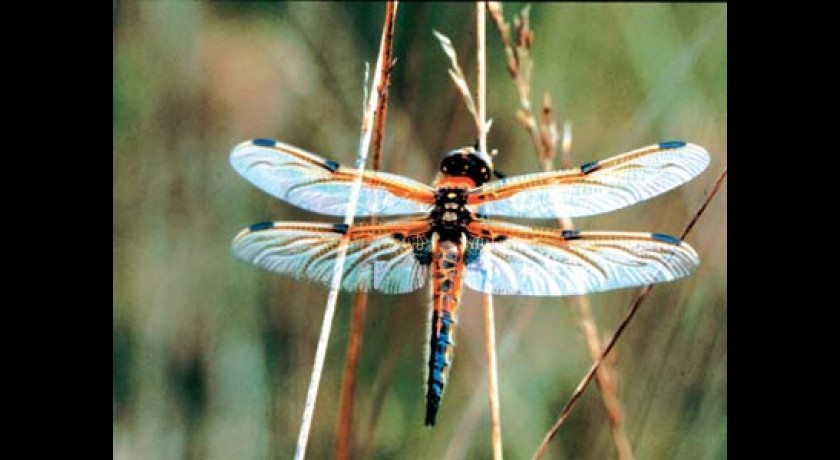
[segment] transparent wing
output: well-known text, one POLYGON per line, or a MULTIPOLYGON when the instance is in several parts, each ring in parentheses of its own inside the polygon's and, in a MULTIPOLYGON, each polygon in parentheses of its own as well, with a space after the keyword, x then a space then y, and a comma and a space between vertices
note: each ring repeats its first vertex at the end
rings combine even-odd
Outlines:
POLYGON ((429 245, 425 236, 430 224, 424 218, 383 224, 346 226, 341 224, 278 222, 267 222, 253 225, 241 231, 234 239, 232 244, 234 253, 240 258, 272 271, 289 275, 299 279, 307 279, 317 281, 330 286, 340 243, 345 233, 350 233, 341 288, 346 291, 367 291, 374 290, 391 294, 410 292, 423 286, 428 276, 428 265, 420 264, 415 254, 423 255, 429 245))
MULTIPOLYGON (((231 152, 230 161, 236 171, 255 185, 266 192, 304 209, 322 214, 344 216, 348 205, 352 184, 359 173, 354 169, 344 167, 335 162, 283 143, 265 139, 255 139, 240 144, 231 152)), ((405 215, 429 212, 434 202, 434 189, 422 183, 397 175, 374 171, 363 171, 361 190, 355 216, 387 215, 405 215)))
POLYGON ((473 289, 494 294, 548 296, 576 295, 674 280, 689 275, 699 264, 699 259, 693 248, 673 237, 655 233, 606 232, 585 232, 535 229, 517 225, 477 221, 470 224, 470 232, 477 237, 471 240, 471 249, 479 253, 469 261, 464 282, 473 289))
POLYGON ((486 184, 473 190, 467 203, 478 207, 478 213, 493 216, 505 216, 534 218, 581 217, 615 210, 661 194, 690 180, 704 170, 709 163, 709 155, 703 147, 679 141, 672 141, 649 146, 600 161, 587 163, 576 169, 530 174, 508 178, 486 184))

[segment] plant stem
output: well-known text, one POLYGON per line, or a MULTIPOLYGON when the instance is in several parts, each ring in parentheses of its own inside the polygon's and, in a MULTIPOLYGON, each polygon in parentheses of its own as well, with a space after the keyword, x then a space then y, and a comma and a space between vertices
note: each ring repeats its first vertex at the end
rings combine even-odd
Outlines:
MULTIPOLYGON (((502 445, 498 377, 496 354, 495 326, 493 300, 492 294, 488 293, 483 295, 484 325, 486 342, 485 346, 488 375, 488 395, 491 424, 491 432, 493 460, 502 460, 502 445)), ((479 143, 479 150, 487 153, 486 107, 486 3, 479 0, 476 4, 477 38, 477 58, 478 72, 477 101, 478 117, 477 124, 479 143)))
MULTIPOLYGON (((352 231, 348 231, 341 240, 325 309, 324 318, 316 350, 315 360, 306 399, 294 459, 299 460, 304 459, 324 363, 334 314, 341 283, 349 238, 352 231)), ((367 102, 361 126, 360 141, 355 164, 356 169, 361 172, 364 168, 372 136, 372 124, 379 106, 379 93, 378 89, 388 70, 388 65, 385 61, 385 45, 389 21, 393 21, 393 17, 386 15, 378 59, 374 73, 374 79, 371 85, 373 89, 367 102)), ((347 210, 345 215, 344 224, 351 228, 353 223, 360 193, 362 174, 357 174, 352 187, 347 210)))
MULTIPOLYGON (((508 60, 508 70, 518 93, 520 106, 517 115, 519 121, 530 135, 537 157, 546 172, 554 169, 553 161, 557 147, 557 129, 550 96, 547 92, 543 99, 542 112, 539 122, 533 111, 530 95, 531 70, 533 66, 530 56, 530 49, 534 38, 529 26, 529 10, 525 9, 513 20, 516 27, 516 43, 511 39, 510 25, 504 21, 501 2, 494 2, 490 9, 491 16, 502 41, 508 60)), ((597 376, 619 460, 633 460, 633 455, 623 425, 623 414, 617 395, 614 378, 607 364, 599 368, 597 376)), ((585 339, 593 361, 597 360, 602 347, 597 326, 594 321, 588 296, 577 296, 569 301, 575 306, 581 331, 585 339)), ((568 169, 571 165, 571 133, 570 124, 565 123, 563 133, 561 167, 568 169)), ((561 229, 574 230, 572 219, 562 218, 557 221, 561 229)))
MULTIPOLYGON (((556 422, 548 432, 534 454, 533 459, 540 459, 544 454, 548 445, 565 421, 584 391, 595 375, 601 364, 612 349, 624 330, 652 289, 653 285, 649 284, 642 289, 634 300, 625 316, 622 320, 599 357, 593 364, 561 411, 556 422)), ((716 181, 712 189, 682 233, 679 239, 684 239, 693 228, 699 218, 704 212, 711 200, 715 196, 727 174, 726 166, 716 181)))
MULTIPOLYGON (((367 297, 366 292, 358 292, 354 304, 347 353, 343 375, 335 444, 334 458, 344 460, 352 458, 352 433, 357 369, 361 348, 367 297)), ((397 2, 387 2, 386 6, 384 31, 383 60, 386 64, 383 68, 385 73, 376 89, 379 94, 378 106, 375 115, 374 126, 372 170, 380 170, 384 127, 387 116, 388 89, 391 69, 394 31, 397 2)), ((370 222, 375 223, 377 217, 371 216, 370 222)))
MULTIPOLYGON (((596 375, 601 395, 602 402, 605 408, 617 454, 618 460, 633 460, 634 456, 624 428, 623 419, 623 411, 618 397, 614 371, 606 361, 598 369, 596 375)), ((599 330, 594 320, 589 296, 576 296, 570 300, 574 305, 578 315, 579 326, 587 344, 591 360, 595 363, 601 354, 603 347, 599 330)), ((571 168, 571 126, 567 121, 564 125, 561 143, 561 167, 565 169, 571 168)), ((550 99, 547 94, 544 100, 542 125, 541 133, 556 133, 556 124, 553 119, 550 99)), ((547 171, 551 169, 551 159, 556 148, 556 137, 549 136, 543 136, 543 144, 548 152, 547 158, 548 164, 544 165, 547 171)), ((562 218, 557 221, 563 229, 574 230, 574 225, 572 219, 568 218, 562 218)))
POLYGON ((352 427, 354 408, 354 400, 358 362, 362 341, 362 333, 366 308, 367 294, 363 292, 356 293, 350 327, 350 334, 345 365, 342 378, 342 383, 334 455, 335 459, 344 460, 352 458, 351 452, 352 448, 352 427))

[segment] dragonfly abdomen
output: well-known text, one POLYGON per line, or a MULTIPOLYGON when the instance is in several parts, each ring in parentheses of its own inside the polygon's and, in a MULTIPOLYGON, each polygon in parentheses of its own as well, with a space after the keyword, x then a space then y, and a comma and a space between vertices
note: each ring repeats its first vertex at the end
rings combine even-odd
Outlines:
POLYGON ((460 302, 464 265, 464 251, 466 236, 464 235, 457 241, 443 240, 435 233, 432 239, 432 281, 433 297, 430 327, 426 405, 425 425, 434 426, 450 368, 454 344, 453 339, 457 310, 460 302))

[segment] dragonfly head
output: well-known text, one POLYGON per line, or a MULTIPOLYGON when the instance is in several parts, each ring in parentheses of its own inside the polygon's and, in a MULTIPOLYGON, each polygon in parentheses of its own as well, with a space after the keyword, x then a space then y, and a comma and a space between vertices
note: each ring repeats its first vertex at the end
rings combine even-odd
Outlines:
POLYGON ((493 170, 493 163, 491 157, 486 153, 478 150, 472 146, 468 146, 453 150, 447 153, 441 162, 441 172, 446 175, 451 176, 465 176, 471 179, 479 186, 489 181, 493 170))

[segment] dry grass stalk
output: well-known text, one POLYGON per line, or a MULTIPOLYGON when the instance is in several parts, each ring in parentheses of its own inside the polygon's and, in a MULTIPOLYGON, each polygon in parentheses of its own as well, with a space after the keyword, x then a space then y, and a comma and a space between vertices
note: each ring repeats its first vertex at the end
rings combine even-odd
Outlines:
MULTIPOLYGON (((590 368, 560 413, 556 422, 545 436, 532 458, 536 459, 542 458, 548 445, 568 417, 585 389, 591 381, 631 319, 635 314, 652 289, 653 285, 649 284, 642 289, 632 303, 627 313, 608 342, 598 359, 590 368)), ((681 234, 679 239, 683 240, 693 228, 700 217, 704 212, 711 200, 715 196, 727 175, 727 170, 725 166, 711 190, 681 234)))
POLYGON ((362 341, 362 334, 366 309, 367 295, 363 292, 358 292, 354 302, 345 366, 343 373, 338 420, 337 425, 334 458, 339 459, 351 459, 352 443, 352 425, 354 409, 354 400, 358 362, 362 341))
MULTIPOLYGON (((334 271, 326 304, 324 318, 317 346, 314 366, 307 393, 298 440, 294 456, 295 460, 302 460, 305 456, 308 439, 328 343, 343 272, 343 268, 346 257, 347 245, 350 233, 348 232, 342 240, 339 248, 334 271)), ((394 19, 393 15, 386 15, 378 59, 374 73, 374 79, 371 86, 375 89, 367 100, 361 128, 360 141, 355 166, 360 171, 364 168, 371 142, 372 134, 372 123, 375 119, 379 104, 380 94, 378 90, 386 77, 390 63, 386 60, 385 51, 389 25, 394 19)), ((361 175, 357 175, 352 187, 344 223, 350 227, 353 223, 360 193, 361 181, 361 175)))
MULTIPOLYGON (((502 7, 499 2, 491 2, 492 6, 490 12, 508 57, 507 66, 520 98, 520 107, 517 113, 517 118, 530 135, 537 155, 544 171, 554 170, 553 162, 557 152, 558 134, 551 97, 547 92, 544 96, 539 123, 533 112, 530 97, 530 84, 532 64, 529 52, 533 43, 534 35, 529 26, 529 9, 527 5, 519 15, 514 15, 514 25, 516 32, 515 44, 511 41, 509 24, 504 21, 502 7)), ((623 412, 618 398, 614 375, 608 365, 599 366, 597 377, 617 453, 618 460, 633 460, 633 454, 623 426, 623 412)), ((587 296, 576 296, 570 300, 577 313, 579 326, 587 344, 592 361, 596 361, 601 354, 602 346, 598 329, 591 312, 591 305, 587 296)), ((562 146, 561 168, 571 168, 571 124, 564 123, 562 146)), ((561 228, 572 230, 574 227, 572 220, 568 218, 562 218, 557 221, 561 228)))
MULTIPOLYGON (((342 379, 342 383, 334 453, 334 458, 342 460, 352 458, 352 433, 355 398, 356 378, 361 347, 367 299, 367 294, 359 291, 354 302, 347 353, 342 379)), ((382 60, 389 64, 384 68, 384 75, 376 89, 379 96, 378 105, 374 119, 374 126, 372 170, 380 170, 385 121, 387 117, 388 87, 390 83, 390 73, 394 66, 393 57, 393 39, 397 6, 397 2, 387 2, 385 16, 383 53, 382 60)), ((375 223, 376 217, 372 216, 370 221, 375 223)))
POLYGON ((514 15, 514 24, 516 35, 515 43, 511 40, 510 25, 504 21, 501 2, 489 2, 488 11, 502 41, 507 57, 507 68, 512 78, 519 95, 520 108, 517 112, 517 118, 526 129, 530 135, 538 157, 544 164, 550 157, 543 144, 539 126, 533 114, 530 98, 530 79, 532 64, 529 56, 529 52, 533 39, 533 34, 529 26, 529 14, 530 6, 526 4, 520 15, 514 15))
MULTIPOLYGON (((479 150, 487 152, 487 133, 492 123, 486 121, 486 6, 484 2, 478 1, 476 10, 477 30, 478 104, 475 103, 462 70, 458 63, 457 54, 449 38, 437 31, 433 31, 450 61, 449 74, 458 90, 461 94, 469 111, 473 115, 478 135, 479 150)), ((498 387, 498 377, 495 342, 495 324, 492 294, 483 294, 483 301, 485 340, 485 355, 488 372, 488 397, 490 409, 492 449, 494 460, 502 460, 502 448, 500 410, 498 387)))
MULTIPOLYGON (((485 339, 485 348, 486 366, 488 370, 488 396, 491 424, 491 436, 493 460, 502 460, 502 447, 501 426, 495 332, 495 325, 493 299, 493 295, 488 293, 483 295, 483 300, 485 339)), ((479 0, 476 4, 477 38, 478 94, 478 115, 475 121, 479 140, 479 151, 488 152, 487 139, 487 133, 489 126, 486 122, 486 12, 486 3, 479 0)))
MULTIPOLYGON (((634 457, 631 445, 625 431, 623 421, 623 410, 618 397, 618 389, 614 370, 608 360, 599 367, 596 375, 602 399, 606 412, 617 454, 618 460, 632 460, 634 457)), ((569 300, 574 304, 581 332, 585 339, 592 361, 597 361, 602 352, 603 346, 599 331, 593 317, 589 296, 577 296, 569 300)), ((552 117, 551 101, 546 93, 543 108, 543 126, 540 133, 548 133, 548 144, 553 156, 553 151, 556 147, 556 137, 552 143, 550 138, 552 133, 556 136, 556 125, 552 117), (551 124, 551 129, 544 128, 546 124, 551 124)), ((563 129, 561 163, 561 167, 565 169, 571 168, 571 151, 572 139, 570 123, 566 122, 563 129)), ((568 218, 563 218, 558 221, 563 229, 574 229, 573 221, 568 218)))

